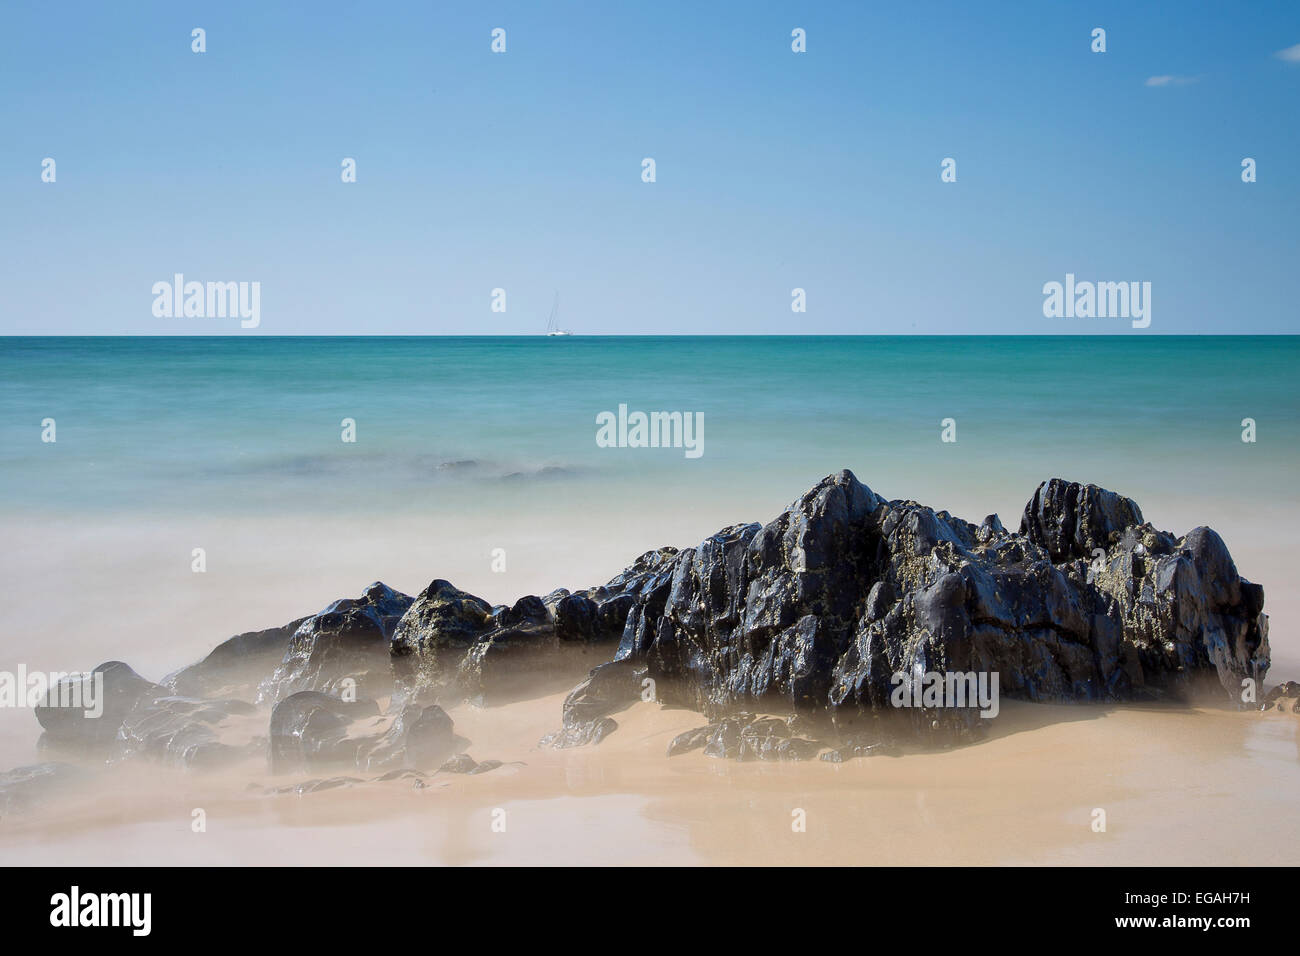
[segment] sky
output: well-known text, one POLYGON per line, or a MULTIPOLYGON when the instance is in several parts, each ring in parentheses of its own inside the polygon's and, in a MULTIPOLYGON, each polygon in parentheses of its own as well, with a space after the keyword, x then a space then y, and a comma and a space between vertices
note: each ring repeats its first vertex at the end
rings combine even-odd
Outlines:
POLYGON ((1292 333, 1300 331, 1300 3, 679 2, 85 3, 6 1, 0 15, 0 334, 525 334, 542 332, 556 291, 562 325, 580 334, 817 333, 1292 333), (1151 325, 1138 331, 1124 318, 1046 318, 1043 287, 1070 274, 1083 281, 1151 282, 1151 325), (225 317, 156 317, 153 286, 182 273, 187 281, 259 282, 258 326, 225 317), (205 30, 206 53, 192 52, 192 29, 205 30), (343 159, 356 160, 356 182, 341 181, 343 159), (941 181, 943 159, 956 160, 956 182, 941 181), (1241 181, 1245 157, 1256 160, 1256 182, 1241 181), (505 53, 491 51, 493 29, 505 29, 505 53), (794 29, 806 31, 806 53, 791 50, 794 29), (1105 29, 1106 52, 1092 52, 1096 27, 1105 29), (806 312, 792 311, 794 288, 804 289, 806 312), (44 159, 55 160, 55 182, 42 182, 44 159), (643 182, 644 158, 655 160, 655 182, 643 182), (505 289, 505 311, 493 311, 493 289, 505 289))

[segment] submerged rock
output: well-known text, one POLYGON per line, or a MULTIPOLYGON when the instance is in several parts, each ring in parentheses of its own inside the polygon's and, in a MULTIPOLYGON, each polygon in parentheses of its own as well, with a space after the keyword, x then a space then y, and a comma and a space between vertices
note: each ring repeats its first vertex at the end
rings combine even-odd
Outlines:
POLYGON ((364 754, 364 761, 358 760, 359 765, 368 770, 404 767, 415 769, 433 767, 455 748, 455 738, 452 719, 439 705, 406 704, 397 714, 389 728, 364 754))
POLYGON ((290 772, 314 765, 344 763, 356 765, 360 747, 355 739, 349 739, 349 729, 353 723, 364 718, 378 718, 379 712, 377 704, 369 700, 350 702, 316 691, 305 691, 291 695, 274 706, 270 723, 270 762, 273 773, 290 772))
POLYGON ((277 794, 294 794, 299 796, 344 787, 349 787, 364 782, 358 778, 346 776, 336 776, 322 779, 312 779, 293 785, 267 789, 266 793, 277 794))
POLYGON ((567 726, 556 732, 544 736, 539 742, 539 746, 557 749, 565 749, 593 744, 598 744, 618 727, 617 722, 609 717, 602 717, 579 725, 567 726))
POLYGON ((378 777, 374 778, 374 782, 390 782, 396 780, 408 780, 413 781, 416 787, 420 787, 427 776, 424 772, 410 769, 399 769, 390 771, 378 777))
POLYGON ((276 705, 271 714, 270 737, 270 756, 272 772, 289 772, 305 768, 345 765, 363 770, 428 769, 454 750, 455 740, 451 718, 438 705, 407 704, 393 717, 381 717, 376 702, 368 700, 351 702, 313 691, 295 693, 276 705))
POLYGON ((838 746, 821 754, 820 759, 830 762, 839 763, 856 758, 878 756, 900 756, 903 750, 896 741, 878 734, 861 733, 851 735, 838 746))
POLYGON ((142 677, 126 664, 119 661, 111 661, 99 665, 88 675, 79 675, 67 678, 51 688, 45 702, 35 708, 35 716, 44 729, 43 744, 58 748, 99 750, 112 744, 124 719, 143 701, 168 694, 165 689, 142 677))
POLYGON ((45 803, 85 783, 91 775, 87 770, 72 764, 59 762, 45 762, 32 765, 22 766, 0 774, 0 817, 24 811, 45 803))
POLYGON ((264 738, 247 738, 237 743, 224 742, 218 727, 232 717, 251 715, 257 711, 253 705, 238 700, 206 700, 195 698, 168 696, 140 704, 124 718, 118 730, 112 759, 143 757, 178 767, 208 769, 228 765, 244 758, 264 753, 266 743, 264 738))
POLYGON ((705 756, 743 760, 806 760, 815 757, 823 745, 817 740, 793 734, 789 722, 781 718, 742 712, 727 717, 712 724, 681 733, 670 742, 667 753, 670 757, 702 748, 705 756))
POLYGON ((469 773, 477 766, 477 762, 467 753, 460 753, 449 759, 439 766, 438 771, 450 773, 469 773))

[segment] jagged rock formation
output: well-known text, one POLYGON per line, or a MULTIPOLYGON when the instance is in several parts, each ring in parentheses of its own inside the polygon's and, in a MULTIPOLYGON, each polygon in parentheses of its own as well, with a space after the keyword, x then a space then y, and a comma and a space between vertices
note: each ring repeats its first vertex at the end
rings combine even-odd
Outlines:
MULTIPOLYGON (((1040 486, 1026 509, 1019 533, 1008 533, 992 515, 980 527, 910 501, 885 501, 846 471, 822 481, 767 526, 743 525, 727 528, 674 559, 668 579, 642 591, 629 614, 616 660, 644 662, 670 698, 714 716, 763 707, 854 718, 889 713, 894 675, 928 672, 997 672, 1004 695, 1032 700, 1131 700, 1183 693, 1210 678, 1227 700, 1239 700, 1243 678, 1262 680, 1269 663, 1262 589, 1240 577, 1219 535, 1204 527, 1178 538, 1144 523, 1136 503, 1106 490, 1055 479, 1040 486)), ((915 710, 919 728, 932 726, 936 715, 915 710)))
MULTIPOLYGON (((1224 702, 1240 704, 1247 678, 1261 688, 1270 660, 1263 590, 1240 576, 1221 537, 1204 526, 1179 537, 1146 524, 1136 502, 1101 488, 1052 479, 1037 488, 1014 533, 991 514, 979 526, 909 500, 886 501, 846 471, 822 480, 770 523, 728 526, 693 549, 648 551, 605 586, 524 598, 495 607, 439 578, 414 599, 378 582, 312 616, 229 639, 202 660, 153 684, 119 661, 103 664, 77 687, 59 687, 37 711, 45 745, 113 761, 145 757, 186 767, 208 767, 263 754, 276 772, 337 767, 402 774, 486 772, 501 763, 469 759, 444 708, 465 699, 491 703, 546 674, 567 674, 576 660, 601 661, 564 701, 561 730, 542 739, 546 747, 596 744, 618 728, 614 715, 637 700, 654 698, 699 709, 710 723, 676 738, 668 750, 742 759, 843 759, 898 751, 918 741, 971 740, 984 726, 971 703, 896 707, 897 676, 943 673, 998 675, 1001 695, 1037 701, 1120 701, 1182 696, 1209 685, 1224 702), (83 699, 91 679, 103 682, 102 717, 55 703, 83 699), (391 697, 385 714, 375 701, 391 697)), ((68 772, 51 763, 0 775, 0 806, 22 804, 27 793, 68 772)), ((1262 709, 1296 710, 1294 684, 1266 695, 1262 709)), ((308 782, 314 790, 346 784, 354 778, 338 776, 308 782)))

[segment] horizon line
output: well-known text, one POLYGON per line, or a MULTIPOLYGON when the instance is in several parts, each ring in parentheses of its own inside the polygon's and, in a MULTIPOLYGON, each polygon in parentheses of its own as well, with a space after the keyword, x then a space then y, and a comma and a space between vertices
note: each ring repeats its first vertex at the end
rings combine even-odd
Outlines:
MULTIPOLYGON (((1255 332, 1221 331, 1136 331, 1122 330, 1087 332, 701 332, 680 333, 642 332, 571 334, 566 339, 654 338, 851 338, 965 338, 1072 338, 1165 337, 1298 337, 1300 332, 1266 331, 1255 332)), ((480 333, 448 332, 284 332, 239 331, 235 332, 116 332, 0 332, 0 339, 41 338, 220 338, 224 339, 285 338, 422 338, 543 339, 551 338, 546 333, 524 332, 480 333)))

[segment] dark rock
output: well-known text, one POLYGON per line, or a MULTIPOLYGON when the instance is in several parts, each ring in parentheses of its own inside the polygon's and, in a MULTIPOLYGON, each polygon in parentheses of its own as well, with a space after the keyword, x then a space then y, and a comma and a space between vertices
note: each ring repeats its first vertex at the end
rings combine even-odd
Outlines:
POLYGON ((528 595, 521 598, 512 606, 508 608, 503 607, 499 612, 494 612, 493 617, 494 628, 551 628, 553 623, 551 612, 541 598, 533 595, 528 595))
POLYGON ((398 676, 408 678, 411 684, 417 675, 435 680, 449 676, 459 665, 465 651, 493 627, 492 607, 481 599, 456 588, 445 580, 439 579, 432 582, 415 600, 396 628, 391 643, 391 654, 402 661, 403 669, 398 676))
POLYGON ((468 754, 464 753, 460 753, 449 759, 439 766, 438 771, 452 773, 468 773, 474 769, 477 765, 476 761, 468 754))
POLYGON ((452 720, 439 705, 424 706, 409 704, 397 715, 389 728, 364 755, 364 761, 358 756, 358 764, 368 770, 396 767, 425 768, 432 767, 454 750, 455 740, 452 720))
POLYGON ((510 607, 496 607, 441 580, 434 582, 419 596, 397 628, 392 643, 393 664, 401 690, 425 686, 486 703, 509 699, 536 686, 539 681, 571 675, 575 652, 621 639, 629 610, 648 582, 657 577, 667 580, 669 556, 677 552, 670 548, 645 554, 606 585, 578 593, 560 589, 542 597, 526 596, 510 607))
POLYGON ((378 777, 374 778, 375 782, 390 782, 396 780, 409 780, 414 781, 418 787, 422 781, 426 779, 427 775, 421 771, 409 769, 399 769, 389 771, 378 777))
POLYGON ((741 754, 741 733, 752 719, 751 714, 742 714, 725 718, 711 726, 709 735, 703 751, 706 756, 718 758, 739 758, 741 754))
POLYGON ((669 757, 699 749, 705 746, 713 733, 714 725, 709 725, 684 732, 678 735, 670 742, 667 752, 669 757))
POLYGON ((710 725, 684 732, 671 741, 668 748, 668 756, 673 756, 703 747, 705 756, 743 760, 804 760, 814 758, 823 745, 817 740, 792 734, 789 722, 783 718, 757 716, 751 713, 742 712, 725 717, 710 725))
POLYGON ((357 778, 345 776, 336 776, 323 779, 311 779, 298 784, 272 789, 271 793, 292 793, 300 796, 305 794, 319 792, 357 784, 364 782, 357 778))
POLYGON ((554 615, 556 635, 560 640, 594 642, 601 638, 601 625, 598 604, 583 594, 567 594, 556 603, 554 615))
POLYGON ((821 754, 821 760, 838 763, 857 758, 876 756, 899 756, 904 751, 895 741, 881 738, 878 734, 860 734, 846 739, 837 747, 821 754))
POLYGON ((1005 534, 1005 530, 997 514, 987 515, 975 532, 975 539, 978 543, 985 544, 1005 534))
POLYGON ((407 704, 398 714, 380 718, 374 701, 349 702, 317 692, 298 692, 276 705, 271 714, 270 754, 273 773, 310 767, 349 766, 366 771, 431 768, 455 750, 456 739, 451 718, 438 705, 407 704))
POLYGON ((614 596, 628 594, 635 598, 654 586, 660 573, 666 571, 670 571, 674 560, 679 552, 675 547, 665 547, 643 553, 630 565, 608 582, 603 589, 608 595, 614 596))
MULTIPOLYGON (((740 726, 723 717, 742 707, 827 715, 848 730, 860 715, 891 714, 906 735, 944 744, 977 739, 984 727, 974 706, 893 708, 894 674, 998 674, 1001 695, 1030 700, 1132 700, 1187 694, 1207 682, 1234 700, 1245 677, 1261 679, 1269 663, 1262 589, 1240 578, 1219 536, 1204 528, 1179 538, 1146 525, 1135 502, 1103 489, 1054 479, 1038 487, 1017 534, 1008 533, 992 515, 979 527, 910 501, 885 501, 844 471, 826 479, 768 525, 732 525, 691 550, 664 557, 662 569, 641 579, 615 659, 645 665, 660 687, 660 698, 705 712, 717 725, 704 747, 710 755, 737 756, 778 748, 776 742, 742 748, 740 726)), ((678 753, 698 739, 690 736, 672 747, 678 753)))
POLYGON ((35 716, 45 731, 44 744, 75 749, 101 749, 110 746, 116 739, 119 727, 140 702, 167 695, 167 690, 142 677, 123 662, 111 661, 99 665, 88 675, 69 677, 51 688, 45 702, 35 708, 35 716))
POLYGON ((301 618, 285 626, 240 634, 220 644, 202 660, 164 677, 161 682, 179 696, 200 697, 246 697, 251 700, 256 696, 258 687, 276 668, 285 657, 292 635, 308 618, 301 618))
POLYGON ((306 619, 295 629, 280 664, 259 689, 259 702, 276 703, 299 691, 350 692, 353 696, 372 697, 386 696, 393 691, 393 675, 390 656, 391 641, 400 621, 413 602, 410 597, 377 582, 368 586, 360 598, 338 600, 323 611, 306 619))
POLYGON ((263 739, 248 739, 238 744, 223 743, 218 727, 230 717, 247 715, 256 712, 253 706, 237 700, 218 701, 172 696, 141 703, 124 719, 117 733, 115 759, 146 758, 177 767, 207 769, 225 766, 244 758, 261 754, 266 746, 263 739))
POLYGON ((559 749, 565 749, 592 744, 598 744, 618 727, 617 722, 610 717, 602 717, 597 719, 566 727, 541 739, 538 746, 559 749))
POLYGON ((356 767, 378 738, 349 739, 349 729, 354 722, 367 717, 377 717, 379 712, 375 702, 367 700, 349 702, 315 691, 304 691, 289 696, 275 705, 271 714, 269 746, 272 773, 295 771, 309 766, 348 762, 356 767))
POLYGON ((565 700, 562 713, 565 727, 587 723, 620 711, 641 699, 643 684, 647 670, 645 666, 626 661, 613 661, 594 668, 587 677, 571 691, 565 700))
MULTIPOLYGON (((1247 677, 1261 685, 1270 663, 1263 589, 1241 577, 1220 535, 1205 527, 1179 537, 1146 524, 1136 502, 1104 489, 1053 478, 1037 488, 1014 534, 991 514, 978 526, 911 501, 882 499, 847 471, 824 479, 770 523, 730 525, 691 550, 650 550, 605 585, 580 591, 559 590, 495 607, 438 579, 413 600, 379 583, 298 623, 235 637, 156 686, 117 661, 100 666, 105 686, 103 718, 48 702, 36 710, 48 744, 88 747, 109 758, 139 754, 189 766, 223 762, 262 745, 225 744, 220 733, 240 696, 279 653, 275 673, 261 676, 261 700, 274 703, 269 748, 273 768, 287 769, 339 762, 362 769, 431 767, 456 750, 452 726, 438 699, 497 700, 574 672, 573 665, 617 641, 612 661, 597 667, 565 698, 562 729, 544 739, 552 747, 596 743, 618 726, 611 716, 640 698, 646 678, 654 680, 657 699, 701 711, 710 724, 674 739, 669 754, 692 750, 741 759, 806 759, 834 739, 827 761, 887 752, 906 742, 947 745, 978 739, 985 728, 977 701, 897 704, 901 675, 998 676, 998 694, 1030 701, 1118 701, 1184 697, 1205 686, 1235 703, 1247 677), (393 695, 385 718, 371 699, 349 704, 351 690, 372 698, 393 695), (755 712, 789 714, 785 721, 753 717, 755 712)), ((1275 687, 1260 707, 1300 706, 1275 687)))
POLYGON ((1020 534, 1027 534, 1032 543, 1045 548, 1054 563, 1074 558, 1091 559, 1095 549, 1107 550, 1116 543, 1118 536, 1130 527, 1143 524, 1142 514, 1136 503, 1129 499, 1093 485, 1084 485, 1054 478, 1041 484, 1026 507, 1020 526, 1020 534))
POLYGON ((565 748, 600 742, 617 728, 617 724, 609 715, 620 711, 641 699, 643 680, 647 671, 646 666, 624 661, 613 661, 594 668, 587 677, 572 690, 566 698, 562 710, 563 726, 561 730, 542 738, 541 746, 565 748))

